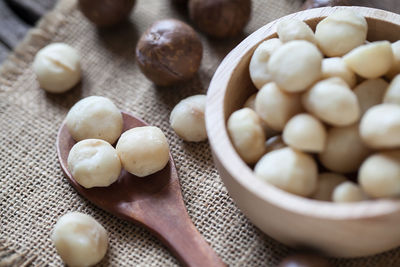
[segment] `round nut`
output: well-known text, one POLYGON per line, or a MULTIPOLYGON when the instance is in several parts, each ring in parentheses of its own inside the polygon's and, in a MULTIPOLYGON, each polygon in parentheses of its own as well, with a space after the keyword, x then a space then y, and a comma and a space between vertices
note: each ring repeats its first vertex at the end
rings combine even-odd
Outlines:
POLYGON ((295 116, 288 121, 284 129, 283 134, 283 139, 285 143, 294 148, 306 152, 321 152, 325 149, 326 134, 327 136, 326 130, 323 124, 317 119, 309 114, 303 113, 295 116))
POLYGON ((358 181, 362 188, 369 196, 378 198, 385 197, 396 197, 400 196, 400 149, 395 151, 391 151, 383 152, 372 155, 366 159, 359 170, 358 181))
POLYGON ((348 85, 351 89, 352 88, 356 85, 357 79, 355 74, 352 70, 348 68, 343 59, 338 57, 333 57, 335 58, 327 58, 323 59, 322 64, 322 78, 325 79, 334 77, 338 77, 343 79, 348 85))
POLYGON ((276 136, 269 137, 265 143, 266 153, 286 147, 288 146, 285 144, 281 135, 276 135, 276 136))
POLYGON ((340 173, 348 173, 357 171, 364 159, 370 154, 370 150, 363 143, 359 135, 358 128, 358 124, 353 124, 355 125, 337 128, 334 127, 328 130, 326 146, 325 150, 319 154, 319 158, 323 166, 332 171, 340 173))
POLYGON ((306 154, 287 147, 277 150, 275 150, 263 156, 256 165, 254 171, 257 177, 281 189, 294 194, 302 196, 308 196, 312 194, 316 187, 317 179, 317 167, 316 163, 312 157, 306 154))
POLYGON ((118 138, 122 132, 123 122, 122 115, 121 113, 111 100, 105 97, 97 96, 90 96, 78 101, 69 111, 66 118, 66 125, 71 135, 76 142, 85 139, 101 139, 113 144, 118 138))
POLYGON ((362 140, 371 148, 394 148, 400 146, 400 106, 398 105, 385 103, 385 104, 376 105, 368 110, 363 117, 360 124, 360 132, 362 140))
POLYGON ((279 23, 277 27, 277 32, 280 40, 284 43, 294 40, 305 40, 314 44, 316 44, 316 40, 314 34, 314 33, 310 27, 304 22, 300 20, 293 18, 292 19, 286 20, 279 23))
POLYGON ((383 102, 386 103, 390 103, 400 105, 400 75, 397 75, 391 82, 389 86, 385 92, 384 91, 383 102))
POLYGON ((349 68, 362 77, 369 79, 374 79, 379 77, 383 75, 388 72, 391 67, 393 63, 393 58, 394 58, 390 42, 386 41, 379 41, 363 45, 356 48, 344 56, 343 59, 349 68))
POLYGON ((319 255, 307 253, 298 253, 291 255, 282 260, 282 262, 277 266, 280 267, 331 267, 331 265, 328 261, 328 260, 319 255))
POLYGON ((99 139, 86 139, 75 144, 71 149, 68 156, 68 168, 76 182, 86 188, 97 187, 104 187, 108 186, 117 180, 121 171, 121 163, 116 151, 109 143, 99 139))
POLYGON ((333 202, 340 203, 357 202, 362 201, 366 199, 366 197, 364 193, 360 187, 356 184, 352 182, 348 181, 347 181, 338 185, 334 190, 332 196, 333 202))
POLYGON ((346 126, 354 123, 359 119, 360 113, 360 109, 356 95, 354 93, 342 79, 338 78, 328 78, 330 79, 323 80, 315 84, 310 90, 303 94, 302 101, 304 108, 318 118, 325 122, 335 126, 346 126))
POLYGON ((57 252, 65 263, 70 266, 91 266, 97 263, 105 256, 108 245, 108 239, 106 230, 95 219, 88 215, 78 212, 71 212, 59 218, 53 229, 51 236, 51 240, 56 248, 57 252))
POLYGON ((198 142, 203 141, 207 139, 207 134, 205 125, 204 114, 206 102, 206 95, 195 95, 184 99, 177 104, 173 109, 170 115, 170 124, 172 128, 179 137, 186 141, 193 142, 198 142))
POLYGON ((273 53, 269 59, 267 68, 274 82, 278 84, 279 87, 288 92, 300 92, 305 90, 320 78, 322 74, 321 69, 322 55, 316 46, 309 42, 301 40, 294 40, 284 44, 273 53))
POLYGON ((264 145, 265 141, 265 135, 262 127, 261 122, 257 114, 251 109, 247 108, 243 108, 232 113, 229 118, 227 124, 227 128, 230 136, 232 140, 234 146, 236 150, 242 159, 248 164, 252 164, 258 161, 261 156, 265 153, 265 149, 264 145))
POLYGON ((194 76, 200 66, 203 50, 201 42, 196 32, 187 24, 178 20, 172 19, 168 19, 158 21, 152 24, 150 28, 145 31, 138 42, 136 49, 136 59, 141 70, 146 77, 157 85, 162 86, 169 86, 182 81, 187 80, 194 76))
POLYGON ((46 91, 53 93, 63 93, 75 86, 81 80, 80 55, 76 49, 64 43, 52 43, 38 51, 34 59, 33 66, 33 70, 40 85, 46 91))
POLYGON ((287 93, 282 90, 274 83, 268 83, 260 90, 256 97, 255 106, 256 112, 267 125, 274 130, 279 131, 283 130, 288 120, 295 115, 302 111, 302 107, 300 97, 300 95, 296 94, 291 94, 287 93))
POLYGON ((315 33, 315 37, 322 52, 328 57, 342 56, 353 49, 363 44, 366 40, 368 26, 365 18, 347 9, 333 13, 318 23, 315 33))
POLYGON ((161 170, 166 166, 169 160, 169 148, 166 137, 158 127, 150 126, 145 126, 141 127, 138 127, 128 130, 121 135, 116 146, 116 150, 119 156, 124 169, 136 176, 143 177, 152 174, 161 170))
POLYGON ((338 185, 348 180, 347 179, 347 178, 341 175, 334 173, 320 173, 318 177, 317 187, 311 198, 318 200, 325 201, 332 201, 332 194, 337 185, 338 185))
POLYGON ((389 84, 385 80, 378 78, 380 79, 372 79, 364 81, 354 88, 354 93, 356 94, 361 111, 361 116, 370 108, 381 103, 385 92, 389 84))
POLYGON ((201 31, 213 37, 220 38, 233 37, 241 32, 249 20, 251 13, 251 0, 238 0, 234 1, 226 0, 189 0, 189 14, 190 18, 201 31))
POLYGON ((278 49, 283 43, 277 38, 273 38, 263 42, 258 46, 254 52, 250 61, 249 68, 250 77, 253 83, 257 87, 255 88, 259 89, 266 84, 272 81, 271 75, 268 70, 268 62, 272 53, 278 49))
POLYGON ((391 67, 389 71, 384 75, 390 79, 393 79, 396 75, 400 73, 400 40, 391 44, 392 50, 394 57, 394 62, 391 67))

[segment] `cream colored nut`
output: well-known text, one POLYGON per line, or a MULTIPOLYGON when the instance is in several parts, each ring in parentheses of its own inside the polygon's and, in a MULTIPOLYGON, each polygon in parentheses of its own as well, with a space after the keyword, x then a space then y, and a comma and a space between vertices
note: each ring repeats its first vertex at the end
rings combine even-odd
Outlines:
POLYGON ((97 263, 105 256, 108 245, 108 238, 107 233, 103 226, 90 216, 79 212, 71 212, 60 217, 54 227, 51 235, 51 239, 58 253, 64 262, 69 266, 80 267, 91 266, 97 263))
POLYGON ((274 130, 278 131, 282 131, 288 120, 295 115, 299 113, 303 110, 302 108, 300 95, 296 94, 291 94, 287 93, 282 90, 274 83, 268 83, 261 89, 257 95, 255 103, 255 108, 257 113, 261 118, 268 126, 274 130))
POLYGON ((332 194, 336 186, 348 180, 347 179, 347 178, 341 175, 334 173, 320 173, 318 177, 317 187, 316 190, 311 197, 311 198, 323 201, 332 201, 332 194))
POLYGON ((321 77, 321 69, 322 55, 316 46, 309 42, 301 40, 294 40, 296 41, 291 41, 284 44, 273 53, 268 63, 268 69, 273 81, 278 84, 279 87, 288 92, 300 92, 305 90, 321 77))
POLYGON ((122 132, 123 122, 122 115, 121 113, 111 100, 105 97, 97 96, 90 96, 78 101, 69 111, 66 118, 66 124, 69 131, 74 140, 79 141, 85 139, 101 139, 113 144, 118 138, 122 132))
POLYGON ((263 156, 257 164, 256 164, 254 172, 257 177, 281 189, 294 194, 302 196, 308 196, 312 194, 316 187, 317 181, 317 167, 316 163, 312 157, 306 154, 287 147, 277 150, 275 150, 263 156))
POLYGON ((347 181, 340 184, 335 188, 333 192, 332 197, 333 202, 340 203, 357 202, 362 201, 366 199, 366 197, 364 193, 360 187, 356 184, 352 182, 348 181, 347 181))
POLYGON ((121 160, 122 166, 129 172, 139 177, 147 176, 163 169, 167 164, 169 160, 169 147, 165 135, 158 127, 150 126, 143 126, 130 129, 123 133, 117 143, 116 148, 118 154, 121 160))
POLYGON ((386 103, 390 103, 400 105, 400 75, 397 75, 391 82, 389 86, 385 92, 384 93, 383 102, 386 103))
POLYGON ((348 173, 357 171, 364 159, 369 155, 370 151, 363 143, 359 135, 358 128, 358 123, 350 126, 337 128, 334 127, 328 130, 327 141, 325 150, 319 154, 319 158, 323 166, 332 171, 340 173, 348 173))
POLYGON ((352 88, 356 85, 357 79, 355 74, 352 70, 348 68, 343 59, 338 57, 333 57, 335 58, 327 58, 323 59, 322 64, 322 78, 325 79, 334 77, 338 77, 343 79, 348 85, 351 89, 352 88))
POLYGON ((283 43, 294 40, 305 40, 310 42, 314 44, 316 44, 316 40, 314 34, 314 33, 310 27, 304 22, 300 20, 293 18, 292 19, 286 20, 279 23, 277 27, 277 31, 279 38, 283 43))
POLYGON ((381 103, 385 92, 389 84, 385 80, 378 78, 380 79, 372 79, 364 81, 354 88, 354 93, 356 94, 361 111, 361 116, 370 108, 381 103))
POLYGON ((394 148, 400 146, 400 106, 398 105, 385 103, 385 104, 376 105, 368 110, 363 117, 360 124, 360 132, 362 139, 369 147, 374 148, 394 148))
POLYGON ((393 58, 394 58, 390 42, 386 41, 379 41, 366 44, 356 48, 344 56, 343 59, 349 68, 362 77, 369 79, 374 79, 379 77, 383 75, 388 72, 391 67, 393 63, 393 58))
POLYGON ((109 143, 99 139, 86 139, 75 144, 70 151, 68 157, 68 168, 76 182, 86 188, 97 187, 104 187, 108 186, 117 180, 121 171, 121 163, 116 151, 109 143))
POLYGON ((285 144, 281 135, 276 135, 276 136, 269 137, 265 143, 266 151, 266 153, 286 147, 288 146, 285 144))
POLYGON ((286 125, 283 132, 283 138, 284 142, 293 148, 306 152, 321 152, 325 149, 326 135, 327 135, 326 130, 323 124, 317 119, 309 114, 303 113, 304 114, 299 114, 290 119, 286 125))
POLYGON ((335 126, 344 126, 349 125, 357 121, 360 115, 360 109, 356 95, 354 93, 342 79, 338 78, 328 78, 330 79, 323 80, 315 84, 310 90, 303 94, 302 101, 304 108, 318 118, 325 122, 335 126))
POLYGON ((259 89, 267 83, 272 81, 268 68, 268 62, 272 53, 280 47, 283 43, 277 38, 273 38, 263 42, 258 46, 254 52, 249 65, 249 69, 250 77, 254 85, 259 89))
POLYGON ((35 57, 33 64, 33 70, 41 87, 45 90, 52 93, 62 93, 74 87, 81 79, 80 56, 76 49, 64 43, 53 43, 39 50, 35 57))
POLYGON ((378 198, 389 197, 400 197, 400 150, 396 151, 384 152, 375 154, 366 159, 362 165, 359 171, 358 177, 358 181, 362 188, 369 196, 378 198))
POLYGON ((365 18, 349 10, 341 10, 327 17, 318 23, 315 33, 315 37, 320 48, 325 55, 331 57, 342 56, 351 50, 363 44, 366 40, 368 26, 365 18))
POLYGON ((198 142, 203 141, 207 139, 207 134, 205 125, 204 114, 206 102, 206 95, 195 95, 184 99, 177 104, 173 109, 170 115, 170 124, 172 128, 179 137, 186 141, 193 142, 198 142))
POLYGON ((394 57, 394 61, 390 69, 386 74, 386 77, 390 78, 388 79, 393 79, 396 75, 400 73, 400 40, 391 44, 392 50, 394 57))
POLYGON ((236 150, 242 159, 248 164, 252 164, 258 161, 261 156, 265 153, 265 148, 264 144, 266 138, 259 117, 252 109, 248 108, 243 108, 232 113, 228 120, 227 125, 228 131, 231 138, 234 146, 236 150))

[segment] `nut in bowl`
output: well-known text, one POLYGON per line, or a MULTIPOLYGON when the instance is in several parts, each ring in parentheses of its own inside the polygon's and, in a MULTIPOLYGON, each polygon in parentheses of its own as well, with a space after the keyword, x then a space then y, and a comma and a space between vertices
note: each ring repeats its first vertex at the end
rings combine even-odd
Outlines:
MULTIPOLYGON (((289 193, 259 179, 239 155, 231 140, 227 124, 230 115, 243 107, 246 100, 257 91, 249 74, 249 66, 253 53, 261 42, 277 37, 277 26, 280 22, 295 19, 306 22, 314 32, 316 25, 326 17, 339 11, 348 10, 365 18, 368 25, 367 40, 371 42, 386 40, 392 43, 400 39, 400 16, 386 11, 360 7, 329 7, 298 12, 267 24, 248 37, 241 43, 226 57, 217 70, 210 85, 207 96, 206 121, 208 136, 212 149, 215 163, 223 181, 237 205, 257 227, 273 238, 291 246, 311 247, 337 257, 357 257, 375 254, 400 246, 400 201, 394 198, 373 199, 351 203, 335 203, 306 198, 289 193)), ((321 79, 331 79, 329 86, 334 86, 349 95, 351 85, 337 78, 319 77, 299 88, 292 87, 295 83, 287 85, 295 93, 304 94, 304 87, 310 88, 314 83, 321 87, 321 79)), ((346 127, 352 129, 351 125, 358 122, 363 114, 357 109, 353 118, 341 126, 342 121, 330 120, 323 121, 327 126, 328 135, 326 139, 329 141, 331 129, 346 127)), ((280 76, 279 70, 273 69, 272 78, 280 76)), ((306 106, 306 110, 318 118, 318 109, 309 111, 306 106)), ((353 165, 345 169, 342 173, 354 172, 353 165)), ((334 57, 340 52, 340 56, 346 55, 349 51, 336 51, 334 57)), ((281 96, 282 103, 289 103, 286 97, 281 96)), ((352 96, 351 101, 346 101, 352 105, 357 99, 352 96)), ((368 153, 379 153, 379 150, 368 150, 368 153)), ((316 53, 312 52, 315 61, 319 61, 316 53)), ((280 80, 277 85, 284 87, 285 83, 280 80)), ((343 165, 339 164, 338 170, 339 174, 343 165)), ((285 157, 281 157, 280 162, 274 164, 281 164, 285 157)), ((357 169, 365 157, 357 163, 357 169)), ((316 64, 313 60, 313 69, 317 69, 316 64)), ((353 189, 357 184, 352 184, 349 188, 353 189)), ((291 159, 296 157, 290 151, 291 159)), ((282 131, 281 126, 279 128, 274 130, 282 131)), ((314 156, 306 160, 314 160, 314 156)))

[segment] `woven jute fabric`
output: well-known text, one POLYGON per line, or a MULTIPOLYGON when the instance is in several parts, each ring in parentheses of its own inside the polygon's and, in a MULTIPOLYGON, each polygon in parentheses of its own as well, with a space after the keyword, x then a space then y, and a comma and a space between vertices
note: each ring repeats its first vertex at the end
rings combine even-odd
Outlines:
MULTIPOLYGON (((205 93, 214 72, 225 55, 248 34, 272 20, 298 10, 301 4, 301 0, 254 0, 252 18, 243 35, 231 40, 215 41, 201 35, 204 48, 203 62, 197 76, 189 82, 170 88, 157 88, 143 76, 135 62, 134 52, 137 41, 143 31, 156 20, 172 17, 188 21, 184 11, 176 9, 165 0, 141 0, 137 2, 129 21, 117 28, 100 30, 88 22, 77 9, 76 0, 62 0, 30 33, 0 69, 0 266, 59 266, 63 264, 50 240, 50 231, 60 216, 71 211, 80 211, 91 215, 101 223, 109 233, 110 243, 106 257, 101 261, 100 266, 175 266, 179 263, 160 242, 144 228, 117 218, 96 207, 79 195, 67 182, 58 163, 55 144, 57 131, 68 110, 77 101, 89 95, 99 95, 111 98, 119 108, 137 115, 150 124, 160 127, 166 135, 179 173, 184 201, 189 214, 199 231, 226 263, 232 266, 276 266, 282 258, 291 253, 291 249, 270 238, 259 230, 242 214, 228 194, 213 164, 208 142, 188 143, 179 139, 171 129, 168 122, 170 111, 182 98, 199 93, 205 93), (76 88, 62 95, 48 94, 39 87, 31 67, 34 56, 39 49, 52 42, 65 42, 78 49, 82 56, 83 80, 76 88)), ((354 260, 330 259, 335 266, 400 266, 400 249, 375 256, 354 260)))

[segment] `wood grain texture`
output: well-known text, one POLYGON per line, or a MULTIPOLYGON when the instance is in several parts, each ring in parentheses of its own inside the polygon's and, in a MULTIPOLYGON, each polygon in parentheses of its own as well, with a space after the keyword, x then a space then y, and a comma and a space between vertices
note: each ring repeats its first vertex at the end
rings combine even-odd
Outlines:
POLYGON ((368 37, 370 41, 386 39, 393 42, 400 39, 400 16, 390 12, 362 7, 327 7, 307 10, 292 14, 272 22, 261 28, 248 37, 235 48, 223 61, 218 68, 211 82, 207 96, 206 119, 207 131, 215 162, 224 183, 237 205, 250 219, 253 223, 270 236, 288 245, 296 247, 310 247, 338 257, 356 257, 370 255, 394 248, 400 245, 400 200, 383 200, 365 201, 357 203, 341 204, 320 201, 299 197, 283 191, 268 184, 256 178, 251 170, 240 158, 230 141, 226 127, 226 122, 230 114, 241 107, 247 98, 256 91, 250 80, 248 68, 251 55, 259 43, 266 39, 277 36, 276 27, 280 21, 295 18, 305 21, 314 29, 317 23, 326 16, 342 9, 351 8, 357 13, 366 17, 369 26, 368 37))

